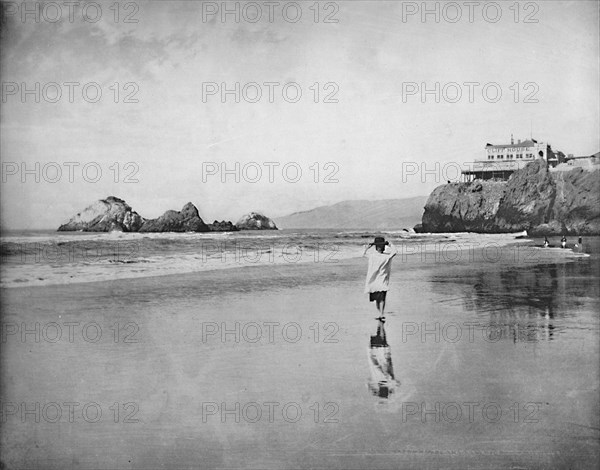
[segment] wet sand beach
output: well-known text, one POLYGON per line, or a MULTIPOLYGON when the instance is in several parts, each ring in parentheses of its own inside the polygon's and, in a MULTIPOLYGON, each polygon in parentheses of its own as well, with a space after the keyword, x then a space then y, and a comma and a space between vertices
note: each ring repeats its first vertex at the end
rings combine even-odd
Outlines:
POLYGON ((598 258, 519 261, 509 256, 492 263, 478 256, 457 262, 425 261, 417 255, 394 259, 385 327, 398 387, 387 399, 372 395, 368 387, 370 378, 369 343, 377 328, 375 308, 363 293, 365 260, 349 259, 334 263, 287 264, 81 284, 2 289, 2 448, 5 468, 90 468, 122 469, 187 468, 258 469, 334 468, 339 469, 458 468, 592 468, 600 456, 598 395, 599 335, 598 308, 600 304, 598 258))

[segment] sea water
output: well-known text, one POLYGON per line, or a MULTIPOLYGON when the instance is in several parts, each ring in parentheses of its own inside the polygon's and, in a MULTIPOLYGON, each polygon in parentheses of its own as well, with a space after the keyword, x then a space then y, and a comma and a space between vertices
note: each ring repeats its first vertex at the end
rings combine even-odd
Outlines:
MULTIPOLYGON (((0 240, 1 266, 0 286, 5 287, 49 285, 166 275, 261 265, 309 263, 335 263, 342 260, 361 256, 364 250, 363 245, 372 242, 375 235, 384 236, 395 245, 401 256, 436 256, 443 260, 451 261, 457 257, 451 253, 460 252, 460 258, 472 256, 476 247, 487 247, 486 255, 499 257, 498 248, 519 241, 515 234, 481 235, 464 233, 454 234, 414 234, 404 230, 373 233, 357 230, 281 230, 276 231, 204 233, 127 233, 119 232, 103 233, 32 231, 4 233, 0 240)), ((512 256, 527 256, 524 252, 512 256)))

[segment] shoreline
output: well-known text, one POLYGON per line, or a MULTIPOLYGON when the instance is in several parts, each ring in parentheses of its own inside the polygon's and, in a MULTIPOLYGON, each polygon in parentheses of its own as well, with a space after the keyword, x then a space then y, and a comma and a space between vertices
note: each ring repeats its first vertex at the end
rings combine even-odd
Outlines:
MULTIPOLYGON (((119 247, 115 259, 103 258, 98 261, 56 264, 48 262, 35 263, 37 252, 27 254, 29 263, 3 262, 0 281, 0 289, 16 289, 26 287, 64 286, 88 283, 119 281, 151 277, 176 276, 194 273, 215 273, 222 270, 235 270, 248 267, 274 268, 289 265, 327 265, 351 259, 361 259, 363 238, 344 240, 337 246, 331 239, 323 242, 302 239, 291 242, 270 236, 266 238, 235 240, 227 239, 222 245, 212 241, 199 241, 200 245, 186 245, 183 252, 158 253, 148 256, 140 256, 139 247, 119 247)), ((393 240, 399 252, 398 258, 405 262, 449 263, 456 262, 476 262, 482 258, 481 252, 484 248, 483 261, 494 262, 548 262, 586 257, 569 249, 560 252, 538 251, 536 240, 531 238, 516 238, 514 234, 476 235, 464 233, 457 236, 449 235, 443 238, 415 236, 393 240)), ((600 252, 600 241, 587 238, 585 247, 590 246, 593 258, 600 252)))

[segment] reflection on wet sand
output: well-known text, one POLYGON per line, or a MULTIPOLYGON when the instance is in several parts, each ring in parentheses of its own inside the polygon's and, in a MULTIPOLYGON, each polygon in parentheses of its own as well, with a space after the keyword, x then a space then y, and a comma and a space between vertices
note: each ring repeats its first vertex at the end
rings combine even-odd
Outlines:
POLYGON ((556 327, 553 320, 562 311, 559 307, 560 292, 564 292, 565 274, 565 265, 550 264, 536 267, 528 270, 515 268, 494 272, 479 273, 479 281, 473 287, 473 295, 466 299, 465 306, 468 310, 475 310, 488 316, 490 324, 496 327, 495 335, 516 342, 526 342, 549 341, 555 338, 556 327))
MULTIPOLYGON (((473 285, 472 295, 465 298, 465 309, 470 310, 475 310, 479 313, 485 313, 489 319, 489 324, 495 328, 490 330, 490 336, 495 335, 494 339, 499 336, 514 342, 525 342, 548 341, 553 339, 556 328, 553 321, 559 311, 558 304, 559 293, 564 286, 559 286, 559 275, 557 265, 545 265, 532 270, 514 269, 503 270, 498 272, 479 273, 479 282, 473 285)), ((561 283, 564 283, 564 274, 561 278, 561 283)))
POLYGON ((389 399, 396 391, 400 384, 394 377, 394 373, 391 354, 391 349, 387 342, 386 333, 384 325, 384 321, 379 320, 378 323, 376 334, 370 337, 370 341, 368 351, 370 374, 370 378, 368 382, 368 387, 372 394, 384 399, 389 399))
MULTIPOLYGON (((485 269, 471 274, 461 279, 451 279, 452 283, 463 284, 462 302, 466 311, 472 311, 485 320, 481 323, 489 326, 488 333, 491 340, 508 340, 516 342, 532 342, 554 340, 563 329, 569 317, 574 317, 586 300, 598 296, 597 274, 592 272, 588 263, 559 263, 522 267, 507 267, 496 270, 485 269)), ((434 290, 446 290, 448 280, 435 275, 433 279, 434 290)))

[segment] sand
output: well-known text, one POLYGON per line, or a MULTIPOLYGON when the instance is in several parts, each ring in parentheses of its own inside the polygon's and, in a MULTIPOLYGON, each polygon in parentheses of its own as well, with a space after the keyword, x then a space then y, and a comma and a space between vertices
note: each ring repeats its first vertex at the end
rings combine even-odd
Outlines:
POLYGON ((375 309, 363 293, 365 260, 254 267, 181 275, 46 287, 2 289, 2 460, 6 468, 115 469, 192 468, 263 469, 332 468, 336 469, 457 468, 589 468, 599 459, 598 261, 565 259, 557 263, 483 262, 442 263, 395 259, 385 325, 398 388, 388 400, 370 394, 369 339, 376 332, 375 309), (21 337, 23 326, 34 331, 21 337))

